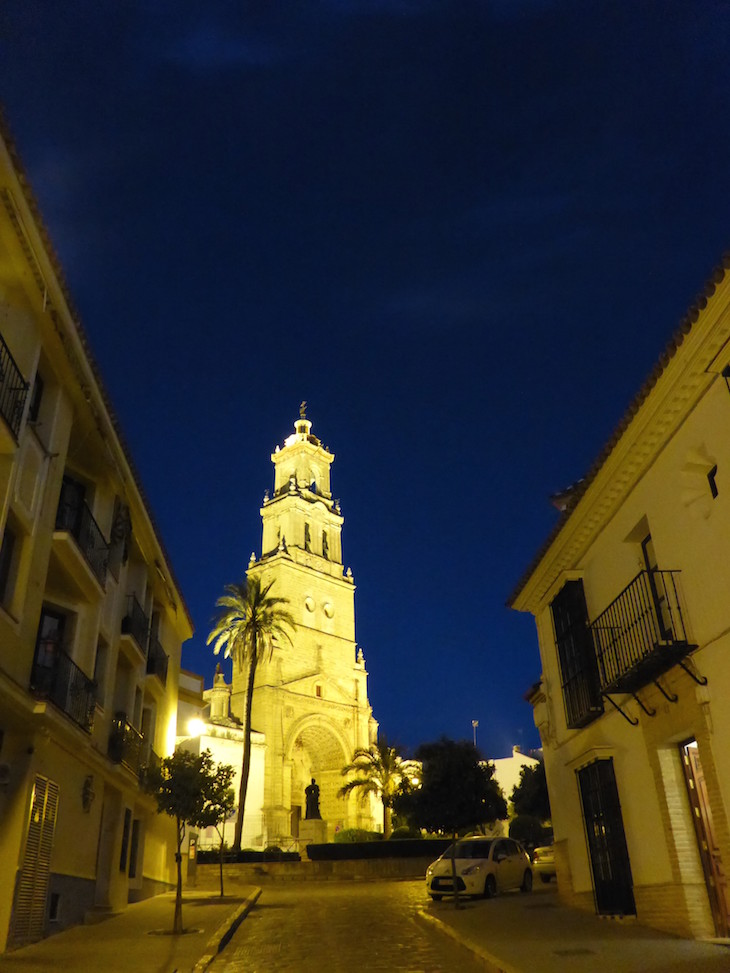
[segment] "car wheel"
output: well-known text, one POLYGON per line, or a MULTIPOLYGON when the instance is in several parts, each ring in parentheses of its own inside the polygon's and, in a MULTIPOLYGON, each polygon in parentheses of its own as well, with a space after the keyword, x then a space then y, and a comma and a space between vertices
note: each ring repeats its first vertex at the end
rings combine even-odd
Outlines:
POLYGON ((437 894, 431 893, 430 896, 431 897, 433 901, 441 901, 443 897, 441 894, 437 894))
POLYGON ((486 877, 484 891, 484 898, 493 898, 496 894, 497 890, 496 881, 494 875, 491 874, 486 877))
POLYGON ((542 874, 541 873, 540 878, 543 883, 548 884, 551 880, 551 875, 542 874))
POLYGON ((532 872, 528 869, 526 869, 524 874, 522 883, 520 887, 520 892, 527 893, 531 892, 533 883, 532 876, 532 872))

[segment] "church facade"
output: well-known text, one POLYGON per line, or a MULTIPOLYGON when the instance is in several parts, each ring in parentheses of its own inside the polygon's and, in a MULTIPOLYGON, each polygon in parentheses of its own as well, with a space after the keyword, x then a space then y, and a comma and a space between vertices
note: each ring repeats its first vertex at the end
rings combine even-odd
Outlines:
MULTIPOLYGON (((303 406, 293 432, 273 454, 274 492, 266 492, 261 512, 263 524, 261 557, 252 554, 247 574, 275 582, 271 593, 288 601, 287 607, 297 622, 291 645, 284 643, 275 648, 271 659, 263 659, 257 667, 252 708, 252 729, 263 734, 266 742, 262 814, 262 825, 268 844, 292 845, 300 836, 299 822, 305 817, 305 790, 314 777, 320 789, 319 805, 331 839, 336 828, 377 828, 378 810, 355 795, 342 800, 336 795, 343 782, 341 771, 357 748, 366 748, 377 739, 377 728, 368 699, 366 662, 355 640, 354 583, 351 570, 345 571, 342 558, 342 512, 331 492, 330 468, 335 456, 314 436, 303 406)), ((234 666, 231 703, 233 715, 243 720, 246 690, 246 671, 238 672, 234 666)))

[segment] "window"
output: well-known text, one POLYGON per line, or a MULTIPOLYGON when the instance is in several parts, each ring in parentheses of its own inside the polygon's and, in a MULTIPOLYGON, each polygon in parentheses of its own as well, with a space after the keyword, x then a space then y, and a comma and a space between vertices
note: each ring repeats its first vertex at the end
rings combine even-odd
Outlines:
POLYGON ((6 524, 0 547, 0 603, 7 606, 12 598, 14 586, 12 577, 14 570, 18 545, 18 538, 16 532, 10 525, 6 524))
POLYGON ((322 553, 324 558, 329 558, 329 551, 327 531, 323 529, 322 534, 322 553))
POLYGON ((29 406, 28 417, 28 422, 37 422, 39 417, 40 408, 43 395, 44 385, 43 380, 37 371, 35 378, 29 406))
POLYGON ((718 467, 715 464, 707 474, 707 478, 712 498, 716 499, 719 491, 717 486, 716 479, 718 467))
POLYGON ((310 527, 309 523, 305 522, 304 529, 304 547, 305 551, 311 551, 311 542, 310 527))
POLYGON ((60 922, 60 900, 61 898, 60 893, 54 892, 50 894, 49 911, 49 922, 60 922))
POLYGON ((127 869, 127 865, 132 815, 131 809, 126 808, 124 814, 124 820, 120 855, 119 870, 124 873, 127 869))
POLYGON ((322 696, 322 689, 321 685, 316 685, 315 690, 316 697, 321 698, 322 696))
POLYGON ((130 878, 135 878, 137 874, 137 863, 141 823, 140 819, 134 819, 132 825, 129 860, 129 867, 128 874, 130 878))
POLYGON ((100 708, 104 708, 105 698, 105 688, 109 649, 107 644, 100 640, 97 645, 94 670, 94 680, 96 684, 96 703, 100 708))
POLYGON ((588 622, 588 616, 582 580, 574 580, 566 583, 551 604, 551 610, 560 667, 567 726, 572 729, 584 726, 603 712, 595 650, 588 622))
POLYGON ((53 668, 59 653, 63 647, 66 622, 66 617, 63 613, 44 607, 41 613, 36 649, 36 665, 42 668, 53 668))

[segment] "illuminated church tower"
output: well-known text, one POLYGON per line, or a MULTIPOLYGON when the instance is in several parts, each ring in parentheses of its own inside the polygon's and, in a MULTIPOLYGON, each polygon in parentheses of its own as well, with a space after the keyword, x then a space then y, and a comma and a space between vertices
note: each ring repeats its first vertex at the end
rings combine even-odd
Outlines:
MULTIPOLYGON (((252 728, 265 734, 266 750, 262 832, 270 844, 299 837, 299 822, 305 812, 305 788, 314 777, 320 788, 320 810, 332 838, 335 827, 374 827, 371 804, 362 805, 356 795, 344 800, 336 795, 343 782, 341 768, 351 761, 355 748, 367 748, 378 736, 368 699, 365 660, 355 641, 354 586, 351 570, 343 571, 341 536, 343 521, 338 500, 333 500, 330 488, 330 468, 335 456, 313 435, 303 402, 294 432, 272 456, 275 473, 273 495, 266 492, 261 512, 263 523, 262 553, 259 559, 252 555, 247 575, 261 575, 266 582, 274 579, 272 594, 289 600, 288 609, 297 623, 292 646, 284 644, 275 649, 271 661, 265 660, 257 667, 252 710, 252 728)), ((243 716, 246 677, 234 669, 232 707, 237 716, 243 716)))

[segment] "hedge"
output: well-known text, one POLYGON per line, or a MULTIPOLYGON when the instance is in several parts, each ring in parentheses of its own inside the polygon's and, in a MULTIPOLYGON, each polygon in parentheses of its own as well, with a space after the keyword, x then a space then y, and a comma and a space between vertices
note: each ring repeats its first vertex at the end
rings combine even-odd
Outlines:
MULTIPOLYGON (((224 863, 248 863, 277 862, 281 861, 288 862, 301 860, 300 854, 296 852, 285 852, 274 848, 263 851, 245 850, 236 853, 229 851, 224 852, 224 863)), ((197 855, 197 862, 201 864, 217 864, 219 860, 219 852, 215 850, 198 850, 197 855)))
POLYGON ((307 856, 313 861, 334 860, 402 858, 429 858, 435 861, 451 843, 450 839, 440 838, 429 838, 427 839, 411 839, 347 843, 307 844, 307 856))

